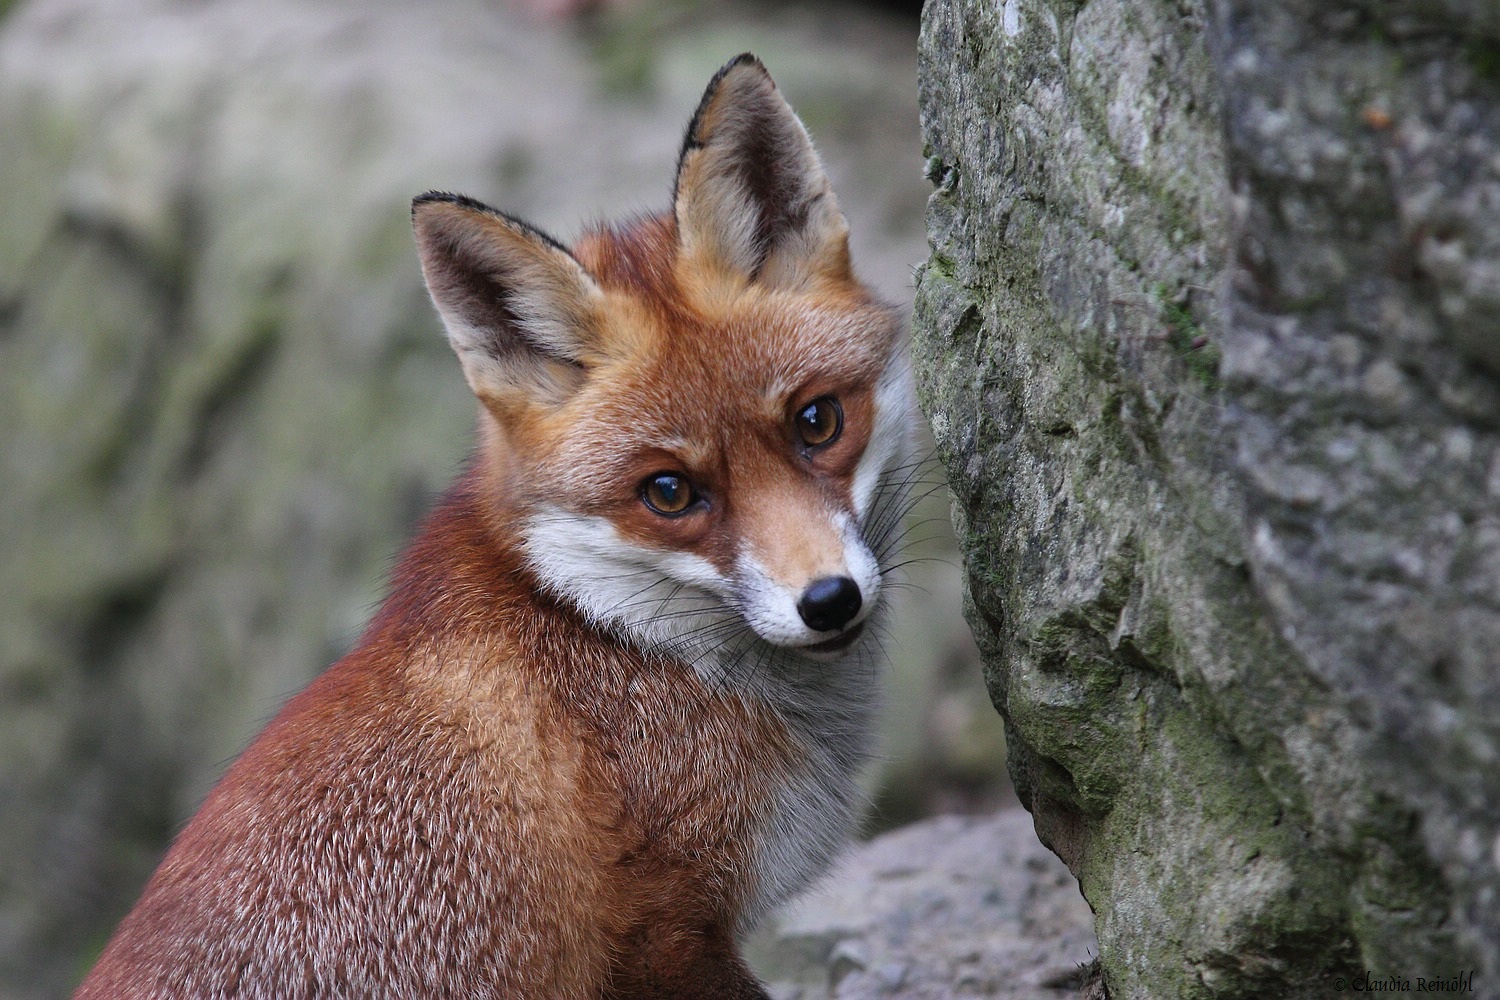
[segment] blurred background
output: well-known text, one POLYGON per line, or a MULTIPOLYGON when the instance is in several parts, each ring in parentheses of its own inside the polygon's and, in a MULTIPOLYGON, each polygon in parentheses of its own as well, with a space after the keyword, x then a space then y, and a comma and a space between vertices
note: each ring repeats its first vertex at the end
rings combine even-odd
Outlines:
MULTIPOLYGON (((81 977, 171 839, 227 764, 287 697, 348 648, 382 594, 388 567, 415 523, 464 460, 475 408, 421 285, 407 220, 410 197, 432 188, 463 192, 518 214, 568 241, 586 221, 666 208, 680 135, 711 73, 740 50, 759 54, 812 131, 852 225, 856 267, 887 298, 909 305, 912 267, 925 256, 923 179, 915 93, 916 4, 522 0, 316 0, 0 0, 0 997, 60 997, 81 977)), ((871 832, 938 811, 987 809, 1007 802, 1002 739, 960 611, 961 587, 942 489, 914 512, 904 606, 891 641, 884 751, 870 778, 877 801, 871 832)))

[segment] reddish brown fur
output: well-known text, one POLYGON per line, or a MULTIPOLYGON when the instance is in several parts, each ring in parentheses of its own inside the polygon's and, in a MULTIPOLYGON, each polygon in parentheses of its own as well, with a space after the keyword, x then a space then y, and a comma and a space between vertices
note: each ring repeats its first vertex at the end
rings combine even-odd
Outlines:
MULTIPOLYGON (((764 997, 733 948, 744 910, 773 873, 755 871, 757 845, 787 788, 799 790, 804 817, 825 801, 807 777, 821 731, 815 718, 800 736, 761 696, 706 683, 688 662, 645 654, 541 588, 517 527, 536 509, 565 495, 570 512, 607 517, 623 537, 727 568, 746 539, 771 569, 805 581, 836 561, 827 512, 849 512, 853 478, 874 426, 874 386, 894 356, 898 323, 849 273, 843 225, 805 136, 759 64, 742 56, 716 77, 693 128, 712 127, 730 99, 766 119, 752 139, 793 141, 788 165, 753 165, 753 184, 817 213, 821 243, 792 228, 760 261, 793 287, 762 284, 713 258, 714 232, 698 232, 707 257, 684 254, 673 213, 585 235, 571 255, 520 224, 450 195, 431 199, 428 229, 418 226, 430 285, 483 407, 476 460, 439 506, 396 570, 390 595, 354 650, 291 701, 234 765, 175 843, 77 995, 82 998, 218 996, 442 996, 539 998, 764 997), (685 517, 661 518, 641 504, 640 483, 663 468, 684 472, 716 501, 685 517), (825 448, 800 448, 793 415, 822 395, 840 400, 847 431, 825 448), (514 303, 538 307, 542 326, 521 329, 514 303), (510 279, 537 285, 514 300, 494 292, 510 279), (802 202, 791 170, 811 171, 802 202)), ((701 159, 678 174, 681 186, 708 172, 701 159)))
MULTIPOLYGON (((403 560, 387 601, 356 649, 293 700, 241 757, 178 840, 77 996, 151 995, 308 995, 329 986, 353 996, 375 989, 515 997, 591 997, 606 980, 610 997, 758 994, 732 948, 736 915, 754 880, 745 852, 779 778, 794 768, 799 751, 771 711, 706 687, 688 665, 651 659, 586 627, 572 610, 538 595, 519 554, 505 540, 517 493, 483 486, 496 472, 482 460, 451 492, 403 560), (301 936, 331 941, 331 964, 257 964, 266 920, 296 921, 301 936), (161 969, 143 990, 138 968, 161 969)), ((744 432, 730 414, 746 404, 733 393, 682 392, 694 377, 739 386, 717 337, 745 345, 747 370, 764 368, 767 356, 818 357, 805 343, 808 331, 774 314, 774 303, 730 317, 712 336, 686 332, 712 321, 682 308, 671 272, 650 263, 672 239, 670 225, 658 219, 587 238, 577 253, 602 282, 654 307, 656 365, 635 383, 643 396, 676 392, 683 428, 744 432), (735 327, 758 324, 753 339, 735 327)), ((723 557, 725 539, 805 503, 806 480, 779 466, 780 442, 722 441, 731 465, 701 472, 706 484, 732 478, 784 483, 782 503, 746 511, 728 502, 701 547, 723 557)), ((663 430, 639 423, 652 408, 627 395, 579 401, 580 422, 557 452, 538 438, 525 451, 577 470, 599 461, 583 452, 626 426, 648 437, 663 430)), ((808 381, 798 398, 838 392, 854 426, 867 429, 868 384, 883 346, 855 358, 842 338, 825 349, 837 362, 789 372, 808 381)), ((592 489, 599 505, 658 532, 633 495, 617 496, 605 484, 638 482, 651 462, 622 474, 607 463, 592 489)), ((851 469, 865 442, 853 433, 830 459, 851 469)))
POLYGON ((738 965, 731 946, 735 912, 753 877, 743 852, 772 785, 795 755, 779 721, 755 706, 710 691, 681 663, 649 659, 582 626, 570 609, 537 598, 515 553, 496 543, 472 472, 457 484, 406 555, 389 599, 355 650, 294 699, 236 763, 177 842, 77 996, 310 995, 327 988, 347 994, 596 997, 599 982, 611 981, 610 997, 668 995, 654 977, 696 973, 729 984, 738 965), (304 940, 289 947, 308 956, 302 969, 257 964, 255 943, 269 920, 295 915, 300 938, 333 941, 332 964, 317 966, 304 940), (618 964, 621 955, 643 956, 644 967, 618 964), (161 969, 147 985, 137 975, 141 967, 161 969))

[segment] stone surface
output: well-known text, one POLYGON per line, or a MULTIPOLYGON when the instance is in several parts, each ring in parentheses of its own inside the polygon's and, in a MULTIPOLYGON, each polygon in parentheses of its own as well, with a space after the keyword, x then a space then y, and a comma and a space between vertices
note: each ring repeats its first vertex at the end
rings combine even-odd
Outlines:
MULTIPOLYGON (((428 188, 459 190, 516 212, 566 238, 588 220, 666 206, 680 134, 712 71, 739 50, 757 50, 813 129, 852 223, 856 265, 888 298, 904 302, 923 246, 913 24, 856 11, 792 10, 774 18, 734 3, 618 5, 589 23, 527 21, 505 3, 470 0, 415 5, 388 0, 223 0, 28 0, 0 11, 0 637, 0 997, 60 996, 82 974, 166 845, 226 763, 287 697, 348 646, 382 591, 386 569, 414 521, 464 458, 473 405, 423 290, 409 231, 408 200, 428 188)), ((892 635, 895 688, 904 693, 881 798, 917 803, 935 770, 969 779, 999 761, 998 719, 973 713, 945 680, 966 657, 956 580, 913 565, 913 630, 892 635), (987 723, 989 753, 978 763, 936 757, 926 733, 960 734, 987 723)))
POLYGON ((955 997, 1054 1000, 1077 995, 1088 963, 1097 953, 1089 909, 1067 869, 1037 841, 1029 814, 1014 808, 983 817, 940 816, 885 834, 853 852, 828 879, 791 904, 750 941, 747 953, 753 968, 766 979, 776 1000, 815 1000, 819 998, 937 1000, 955 997))
POLYGON ((924 11, 920 87, 929 164, 931 256, 919 275, 916 332, 922 390, 953 486, 970 603, 992 694, 1007 722, 1012 774, 1044 840, 1068 862, 1096 911, 1104 979, 1116 997, 1327 997, 1338 975, 1437 979, 1473 969, 1477 995, 1500 996, 1500 719, 1494 710, 1500 653, 1500 395, 1495 275, 1500 264, 1500 37, 1493 3, 1342 5, 1313 2, 1099 0, 1081 5, 1012 0, 983 4, 933 0, 924 11))

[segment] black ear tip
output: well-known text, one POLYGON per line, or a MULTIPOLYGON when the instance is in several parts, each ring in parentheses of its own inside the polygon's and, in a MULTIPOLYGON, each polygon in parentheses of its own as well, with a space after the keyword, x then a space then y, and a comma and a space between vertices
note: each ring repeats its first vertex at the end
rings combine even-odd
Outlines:
POLYGON ((727 62, 716 72, 707 85, 699 104, 688 124, 679 155, 679 174, 681 169, 681 157, 701 146, 700 129, 705 113, 727 77, 741 67, 747 67, 758 72, 761 77, 774 89, 775 85, 761 60, 751 52, 743 52, 727 62))
POLYGON ((718 73, 723 74, 739 66, 748 65, 765 70, 764 65, 758 57, 751 52, 745 51, 729 60, 718 73))
POLYGON ((744 52, 727 61, 714 75, 706 88, 704 98, 705 102, 717 90, 719 86, 729 75, 742 68, 746 68, 756 71, 767 80, 770 81, 770 74, 760 59, 751 52, 744 52))
POLYGON ((436 190, 430 190, 413 198, 411 204, 413 212, 425 205, 437 202, 452 202, 456 196, 450 193, 436 190))
POLYGON ((720 77, 727 75, 737 70, 748 70, 759 76, 774 89, 775 84, 768 69, 758 56, 750 52, 744 52, 728 62, 720 73, 720 77))
POLYGON ((412 211, 414 215, 421 208, 430 204, 447 204, 491 214, 498 214, 495 209, 477 200, 464 195, 442 191, 432 190, 415 197, 412 202, 412 211))

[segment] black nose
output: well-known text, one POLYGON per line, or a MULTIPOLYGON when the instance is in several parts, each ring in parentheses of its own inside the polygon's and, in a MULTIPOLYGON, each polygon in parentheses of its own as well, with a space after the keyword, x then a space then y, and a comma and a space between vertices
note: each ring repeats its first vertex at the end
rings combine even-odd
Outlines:
POLYGON ((807 587, 797 605, 798 613, 808 627, 816 631, 829 631, 843 627, 858 614, 862 605, 862 599, 858 585, 850 578, 843 576, 819 578, 807 587))

